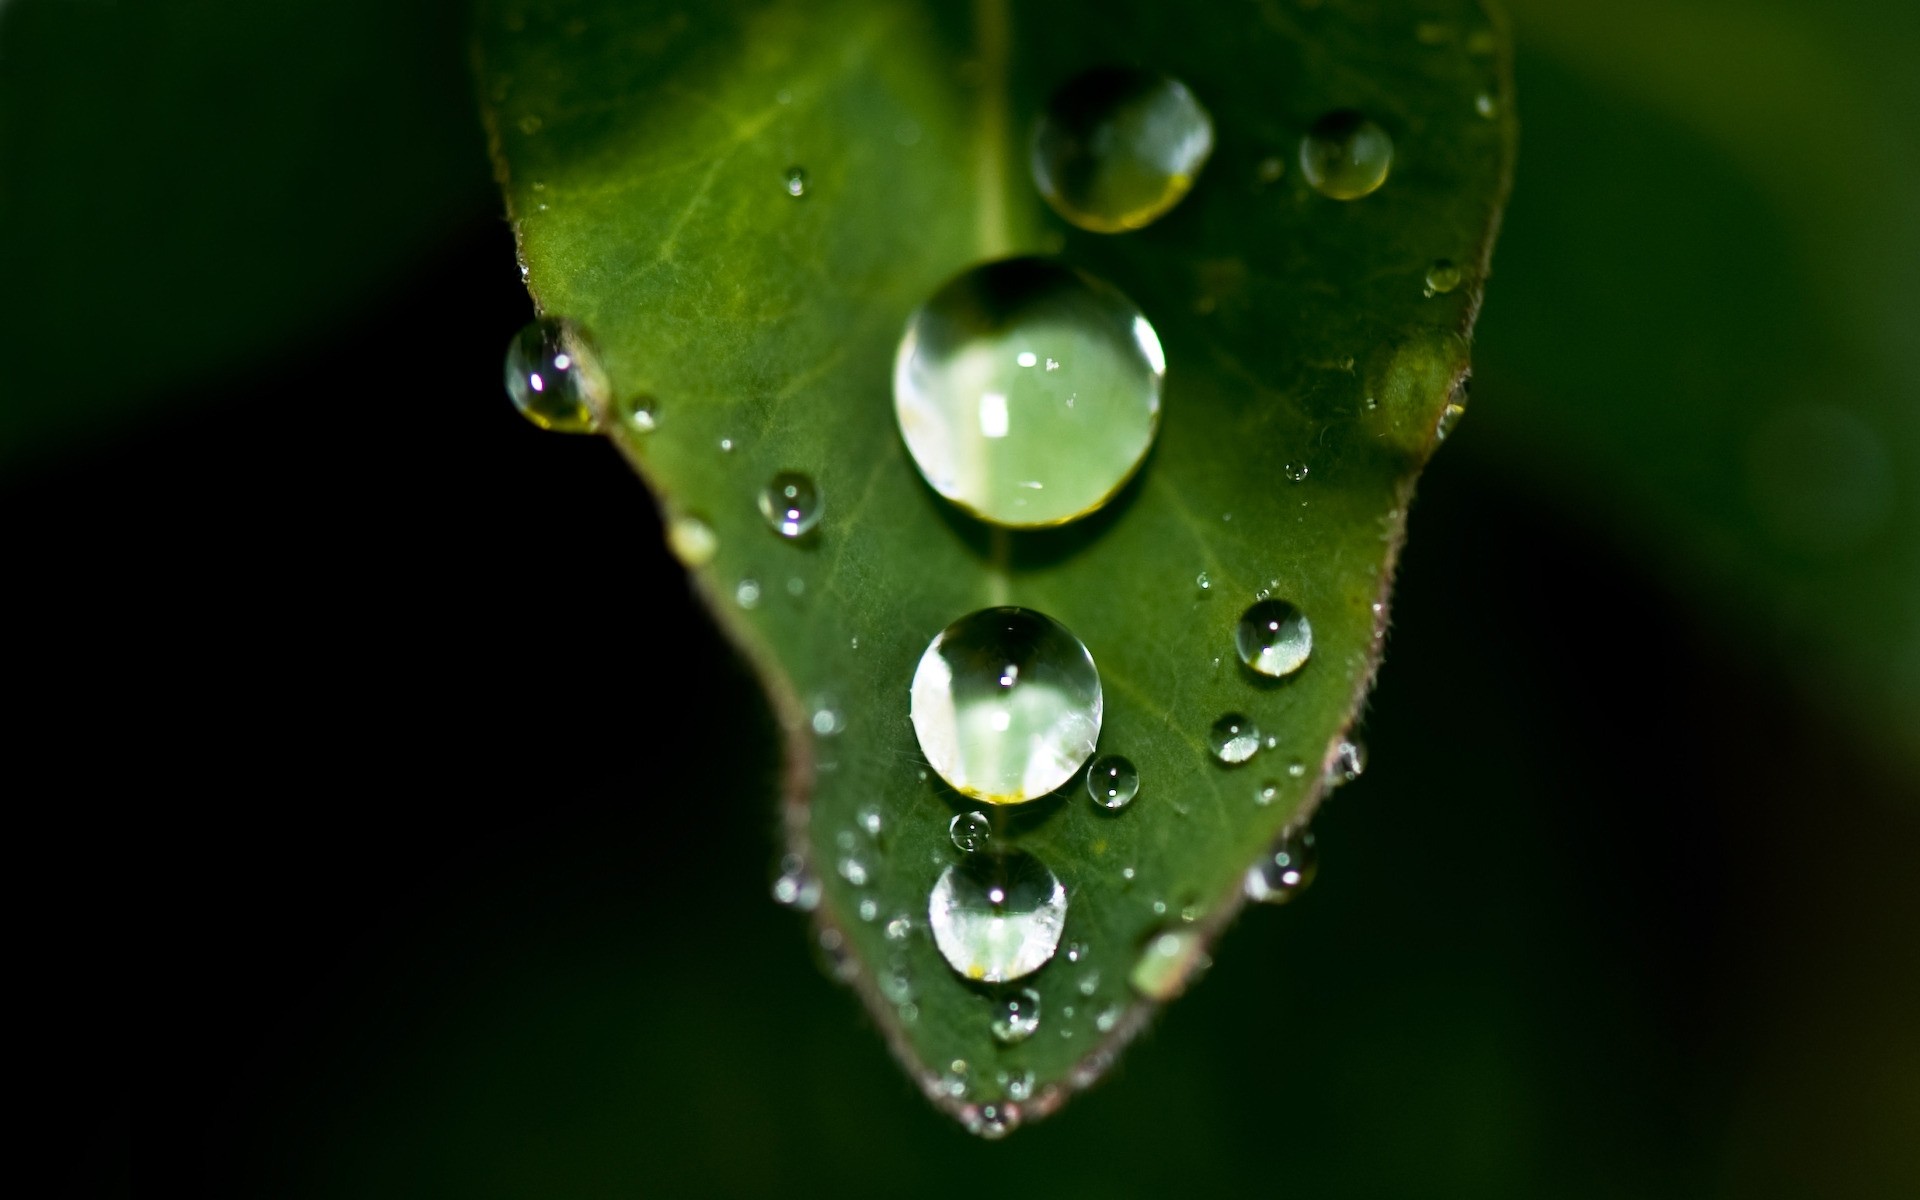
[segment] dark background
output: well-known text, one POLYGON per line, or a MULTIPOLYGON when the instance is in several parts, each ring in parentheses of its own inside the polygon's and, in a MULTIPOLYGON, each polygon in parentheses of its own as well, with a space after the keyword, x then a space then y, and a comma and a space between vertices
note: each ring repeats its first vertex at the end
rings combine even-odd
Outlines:
MULTIPOLYGON (((0 14, 0 236, 7 271, 0 485, 12 721, 0 785, 20 817, 17 985, 56 1067, 26 1088, 52 1131, 38 1146, 75 1190, 273 1196, 971 1195, 1008 1188, 1066 1194, 1913 1196, 1920 1191, 1920 804, 1903 667, 1915 555, 1914 392, 1844 333, 1867 311, 1897 347, 1907 298, 1807 254, 1852 202, 1783 200, 1755 161, 1796 150, 1790 121, 1756 149, 1713 117, 1825 78, 1826 53, 1892 43, 1846 58, 1886 129, 1835 131, 1843 146, 1920 127, 1896 52, 1912 23, 1894 8, 1675 5, 1700 49, 1774 69, 1664 110, 1652 60, 1582 42, 1580 19, 1520 4, 1522 169, 1483 323, 1473 409, 1423 480, 1368 731, 1374 763, 1317 822, 1324 870, 1300 904, 1246 915, 1213 969, 1095 1093, 1003 1144, 977 1144, 919 1100, 847 995, 815 969, 800 922, 768 902, 774 756, 760 702, 662 550, 652 505, 609 446, 537 433, 500 396, 499 353, 529 313, 465 91, 454 7, 174 5, 162 13, 18 0, 0 14), (1706 447, 1747 439, 1780 374, 1769 355, 1791 356, 1795 393, 1865 395, 1854 422, 1880 436, 1893 500, 1841 486, 1872 471, 1843 456, 1835 487, 1755 499, 1706 447), (1780 503, 1828 527, 1868 501, 1891 506, 1839 559, 1774 535, 1780 503), (1854 647, 1877 604, 1885 669, 1854 647)), ((1846 234, 1897 251, 1914 230, 1872 223, 1846 234)), ((1817 115, 1847 88, 1799 96, 1817 115)))

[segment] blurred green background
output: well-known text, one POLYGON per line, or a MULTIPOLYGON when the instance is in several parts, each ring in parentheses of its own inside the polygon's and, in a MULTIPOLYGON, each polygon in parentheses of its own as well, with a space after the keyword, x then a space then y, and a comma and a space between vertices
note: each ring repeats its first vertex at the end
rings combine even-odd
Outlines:
POLYGON ((706 626, 661 546, 650 504, 607 446, 537 435, 499 396, 498 354, 527 312, 467 87, 458 3, 133 6, 15 0, 0 11, 0 481, 12 630, 7 677, 35 714, 9 731, 6 784, 67 901, 26 935, 51 1029, 76 1057, 47 1095, 65 1175, 81 1192, 185 1182, 205 1196, 963 1195, 999 1187, 1067 1195, 1920 1196, 1920 372, 1920 6, 1883 0, 1516 2, 1521 166, 1477 339, 1472 407, 1421 486, 1383 676, 1366 718, 1374 766, 1323 814, 1321 878, 1298 905, 1246 915, 1211 972, 1098 1091, 1003 1144, 977 1144, 930 1110, 892 1066, 854 1001, 815 969, 801 923, 768 902, 774 756, 756 693, 706 626), (106 1020, 120 1040, 60 1039, 65 1024, 106 1020))

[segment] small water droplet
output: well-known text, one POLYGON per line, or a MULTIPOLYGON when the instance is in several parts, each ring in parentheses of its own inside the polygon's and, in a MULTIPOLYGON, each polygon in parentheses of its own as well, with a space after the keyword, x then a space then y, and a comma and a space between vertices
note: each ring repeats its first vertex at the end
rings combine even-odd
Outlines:
POLYGON ((1312 881, 1317 869, 1314 837, 1309 830, 1283 836, 1248 871, 1244 879, 1244 892, 1248 899, 1258 902, 1280 904, 1288 902, 1307 888, 1312 881))
POLYGON ((1041 1000, 1039 994, 1031 989, 1022 990, 1002 997, 997 1001, 991 1024, 991 1032, 998 1042, 1010 1045, 1026 1040, 1039 1028, 1041 1000))
POLYGON ((683 564, 690 567, 703 566, 713 559, 718 549, 718 538, 710 526, 698 516, 683 514, 670 523, 667 533, 667 542, 670 549, 683 564))
POLYGON ((1444 408, 1436 423, 1435 432, 1436 443, 1445 441, 1466 411, 1464 407, 1456 403, 1449 403, 1444 408))
POLYGON ((1198 929, 1183 928, 1161 932, 1149 938, 1129 975, 1129 982, 1134 989, 1150 999, 1165 1001, 1177 996, 1209 964, 1198 929))
POLYGON ((1065 951, 1066 960, 1071 963, 1078 963, 1087 952, 1085 944, 1078 941, 1068 942, 1065 951))
POLYGON ((1136 877, 1136 869, 1130 866, 1123 868, 1122 873, 1123 880, 1130 884, 1136 877))
POLYGON ((784 187, 787 194, 792 197, 797 198, 804 196, 807 190, 809 179, 806 170, 799 166, 793 166, 786 171, 784 177, 784 187))
POLYGON ((1259 600, 1244 612, 1235 629, 1235 648, 1242 662, 1257 673, 1271 677, 1283 677, 1299 669, 1309 658, 1312 646, 1312 633, 1309 621, 1297 608, 1283 599, 1268 597, 1259 600))
POLYGON ((743 609, 751 610, 757 607, 761 599, 761 589, 759 584, 755 579, 747 578, 741 580, 736 587, 735 594, 736 603, 743 609))
POLYGON ((598 413, 605 408, 610 388, 596 351, 584 329, 565 319, 542 317, 524 327, 511 341, 506 354, 504 375, 507 392, 518 411, 540 428, 569 433, 592 433, 598 429, 598 413))
POLYGON ((657 427, 657 400, 652 396, 641 392, 617 403, 616 412, 626 427, 637 433, 652 433, 657 427))
POLYGON ((757 501, 760 512, 775 532, 789 539, 801 538, 818 525, 824 506, 822 492, 809 476, 795 471, 781 471, 773 476, 760 492, 757 501))
POLYGON ((884 931, 886 939, 891 942, 901 942, 906 940, 912 932, 912 925, 911 918, 904 914, 900 914, 889 920, 884 931))
POLYGON ((977 810, 959 813, 952 818, 949 825, 950 839, 955 847, 963 852, 972 853, 985 850, 992 840, 991 823, 986 814, 977 810))
POLYGON ((943 497, 983 520, 1019 529, 1064 524, 1099 509, 1133 476, 1157 434, 1165 359, 1158 336, 1134 303, 1108 284, 1061 264, 1035 257, 978 264, 948 281, 910 318, 896 356, 893 380, 895 415, 919 474, 943 497), (1062 364, 1056 371, 1022 370, 1019 358, 1042 354, 1062 364))
POLYGON ((959 619, 932 639, 912 678, 910 716, 918 742, 931 767, 960 793, 998 804, 1020 803, 1047 795, 1069 780, 1094 751, 1102 719, 1102 694, 1097 670, 1084 644, 1061 624, 1031 609, 1005 607, 980 610, 959 619))
POLYGON ((1196 577, 1196 585, 1200 592, 1207 593, 1211 587, 1211 582, 1209 574, 1203 570, 1196 577))
POLYGON ((852 856, 847 856, 840 859, 837 865, 838 874, 848 883, 855 887, 865 887, 870 882, 868 869, 862 861, 852 856))
POLYGON ((890 1002, 896 1005, 906 1004, 915 999, 911 975, 903 961, 896 959, 887 969, 880 972, 876 978, 877 985, 883 996, 890 1002))
POLYGON ((1304 778, 1307 768, 1305 762, 1297 758, 1289 761, 1287 768, 1288 775, 1293 778, 1304 778))
POLYGON ((1283 473, 1286 479, 1293 483, 1300 483, 1305 481, 1309 474, 1309 466, 1303 462, 1287 462, 1283 468, 1283 473))
POLYGON ((1034 1078, 1032 1071, 1028 1070, 1017 1073, 1003 1072, 995 1080, 1003 1089, 1010 1100, 1023 1101, 1030 1099, 1033 1093, 1034 1078))
POLYGON ((1367 751, 1364 743, 1357 738, 1342 740, 1336 749, 1326 774, 1325 786, 1330 789, 1353 781, 1364 773, 1367 762, 1367 751))
POLYGON ((1262 807, 1269 806, 1277 800, 1282 793, 1281 785, 1277 781, 1267 780, 1260 783, 1256 789, 1254 798, 1256 805, 1262 807))
POLYGON ((1427 270, 1425 278, 1424 295, 1428 297, 1451 292, 1458 286, 1462 278, 1462 272, 1454 263, 1446 259, 1436 259, 1427 270))
POLYGON ((877 919, 879 911, 879 906, 877 901, 871 897, 862 897, 857 907, 858 916, 864 922, 871 923, 877 919))
POLYGON ((821 896, 821 886, 818 879, 806 872, 798 855, 788 855, 782 861, 782 870, 772 886, 772 896, 777 903, 804 912, 811 912, 818 906, 821 896))
POLYGON ((1123 1005, 1116 1003, 1103 1008, 1095 1017, 1095 1025, 1097 1030, 1103 1033, 1110 1032, 1118 1023, 1124 1012, 1123 1005))
POLYGON ((1096 233, 1116 233, 1145 227, 1174 207, 1187 193, 1213 150, 1213 127, 1208 113, 1180 80, 1125 67, 1099 67, 1075 77, 1054 94, 1036 124, 1029 160, 1036 188, 1059 215, 1076 226, 1096 233))
POLYGON ((1257 753, 1261 745, 1260 731, 1247 716, 1237 713, 1229 713, 1217 719, 1209 729, 1208 744, 1216 759, 1225 764, 1234 765, 1246 762, 1257 753))
POLYGON ((1099 970, 1091 970, 1082 977, 1077 986, 1077 990, 1082 997, 1092 997, 1098 989, 1101 977, 1099 970))
POLYGON ((832 697, 824 695, 815 696, 811 704, 810 725, 816 735, 822 737, 831 737, 842 733, 846 727, 846 720, 843 711, 832 697))
POLYGON ((883 829, 883 815, 878 805, 868 805, 861 808, 856 815, 856 822, 869 838, 878 840, 883 829))
POLYGON ((1139 777, 1136 769, 1129 759, 1119 755, 1104 755, 1095 761, 1087 772, 1087 788, 1095 803, 1108 810, 1118 810, 1127 806, 1139 791, 1139 777))
POLYGON ((1031 855, 1016 851, 1003 856, 972 854, 943 871, 929 896, 929 925, 936 947, 952 969, 969 980, 1006 983, 1035 972, 1054 956, 1067 913, 1067 890, 1051 870, 1031 855))
POLYGON ((1300 145, 1300 167, 1309 184, 1322 194, 1336 200, 1354 200, 1374 192, 1387 180, 1394 152, 1391 139, 1379 125, 1356 111, 1344 109, 1330 112, 1318 120, 1300 145))
POLYGON ((1475 97, 1475 110, 1482 118, 1493 119, 1499 115, 1499 105, 1497 99, 1489 93, 1481 93, 1475 97))
POLYGON ((998 1140, 1006 1136, 1019 1126, 1022 1117, 1018 1106, 1010 1103, 988 1103, 980 1106, 976 1113, 970 1114, 965 1124, 969 1132, 985 1140, 998 1140))

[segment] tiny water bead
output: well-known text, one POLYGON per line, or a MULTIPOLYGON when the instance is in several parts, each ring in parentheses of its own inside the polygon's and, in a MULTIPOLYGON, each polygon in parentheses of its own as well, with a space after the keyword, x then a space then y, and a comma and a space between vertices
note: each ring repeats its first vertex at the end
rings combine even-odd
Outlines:
POLYGON ((1336 748, 1324 780, 1325 786, 1330 789, 1354 781, 1364 773, 1367 762, 1367 750, 1364 743, 1357 738, 1343 739, 1336 748))
POLYGON ((1436 423, 1435 432, 1436 442, 1443 442, 1448 438, 1460 419, 1465 413, 1465 407, 1456 403, 1447 403, 1436 423))
POLYGON ((807 171, 802 167, 797 165, 788 168, 783 177, 784 189, 789 196, 799 198, 805 195, 808 187, 809 177, 807 171))
POLYGON ((1033 989, 1022 989, 998 1000, 991 1023, 991 1033, 1002 1044, 1015 1044, 1029 1038, 1039 1028, 1041 997, 1033 989))
POLYGON ((903 438, 920 474, 938 494, 984 520, 1018 529, 1067 523, 1098 509, 1124 485, 1143 461, 1157 434, 1165 360, 1159 338, 1137 306, 1109 284, 1061 264, 1035 258, 1016 258, 977 265, 944 284, 909 320, 897 351, 893 382, 895 412, 903 438))
POLYGON ((621 420, 629 429, 639 433, 652 433, 658 426, 657 401, 652 395, 641 393, 617 402, 616 410, 621 420))
POLYGON ((1424 295, 1428 297, 1451 292, 1459 285, 1462 279, 1462 273, 1459 267, 1448 259, 1437 259, 1430 265, 1425 277, 1424 295))
POLYGON ((1354 200, 1374 192, 1386 181, 1394 152, 1390 137, 1377 123, 1352 109, 1341 109, 1327 114, 1317 121, 1301 143, 1299 158, 1303 175, 1313 188, 1331 199, 1354 200))
POLYGON ((1035 126, 1029 158, 1035 185, 1050 206, 1065 220, 1092 233, 1115 233, 1142 228, 1166 213, 1184 197, 1214 149, 1211 117, 1182 82, 1166 76, 1127 67, 1099 67, 1077 76, 1055 92, 1035 126))
POLYGON ((1285 835, 1249 869, 1244 879, 1243 891, 1247 898, 1256 902, 1275 904, 1286 903, 1302 892, 1311 884, 1317 869, 1314 835, 1309 830, 1285 835))
POLYGON ((1052 871, 1031 855, 1016 851, 1003 856, 974 854, 944 870, 930 893, 928 919, 935 946, 952 969, 967 979, 985 982, 1008 982, 1032 974, 1052 958, 1058 946, 1067 911, 1066 889, 1052 871))
POLYGON ((1271 677, 1284 677, 1299 669, 1309 658, 1312 647, 1311 625, 1305 615, 1286 600, 1265 597, 1249 607, 1243 614, 1236 627, 1234 637, 1236 650, 1242 662, 1259 674, 1271 677))
POLYGON ((1257 806, 1265 807, 1271 805, 1283 794, 1281 786, 1276 780, 1265 780, 1260 783, 1256 789, 1254 799, 1257 806))
POLYGON ((976 611, 954 622, 932 640, 921 658, 910 687, 910 717, 918 742, 930 765, 953 789, 996 805, 1022 803, 1046 795, 1068 781, 1092 755, 1102 722, 1102 693, 1097 669, 1086 646, 1060 622, 1027 608, 1001 607, 976 611))
POLYGON ((1261 736, 1258 727, 1244 714, 1230 713, 1217 719, 1209 729, 1208 744, 1216 759, 1225 764, 1234 765, 1244 763, 1253 757, 1261 747, 1261 736))
POLYGON ((817 526, 823 513, 823 497, 816 483, 807 475, 792 471, 781 471, 773 476, 758 495, 758 508, 771 528, 778 534, 789 539, 801 538, 817 526))
POLYGON ((594 433, 611 390, 591 342, 584 330, 571 321, 545 316, 527 325, 509 342, 504 371, 506 390, 517 409, 529 420, 544 429, 573 433, 594 433))
POLYGON ((1307 464, 1298 462, 1288 462, 1283 467, 1283 474, 1288 481, 1294 483, 1302 483, 1308 478, 1310 469, 1307 464))
POLYGON ((703 566, 714 558, 719 546, 718 538, 711 526, 698 516, 685 514, 673 519, 668 528, 666 538, 669 548, 684 565, 691 567, 703 566))
POLYGON ((956 814, 949 823, 949 836, 954 846, 963 852, 972 853, 985 850, 992 840, 991 821, 985 813, 976 810, 956 814))
POLYGON ((1153 1000, 1164 1001, 1179 995, 1191 979, 1210 965, 1199 932, 1189 927, 1157 933, 1149 938, 1130 972, 1128 981, 1137 992, 1153 1000))
POLYGON ((1104 755, 1093 763, 1088 770, 1087 783, 1089 794, 1095 803, 1108 810, 1118 810, 1127 806, 1139 791, 1139 776, 1137 770, 1129 759, 1119 755, 1104 755))
POLYGON ((806 871, 802 860, 796 855, 788 855, 782 860, 780 873, 772 887, 772 896, 777 903, 804 912, 811 912, 818 906, 821 896, 821 886, 819 880, 806 871))

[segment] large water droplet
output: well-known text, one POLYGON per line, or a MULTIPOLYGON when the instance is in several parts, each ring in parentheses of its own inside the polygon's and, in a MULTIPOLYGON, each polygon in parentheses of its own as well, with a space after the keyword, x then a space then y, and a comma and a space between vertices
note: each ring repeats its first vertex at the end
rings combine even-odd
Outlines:
POLYGON ((1041 997, 1031 989, 1024 989, 998 999, 991 1025, 993 1036, 1003 1044, 1014 1044, 1027 1039, 1039 1028, 1041 997))
POLYGON ((1213 754, 1220 762, 1231 765, 1243 763, 1252 758, 1261 747, 1261 736, 1258 728, 1245 714, 1229 713, 1217 719, 1209 729, 1208 744, 1213 754))
POLYGON ((1181 81, 1126 67, 1100 67, 1077 76, 1054 94, 1035 127, 1030 158, 1035 185, 1055 211, 1069 222, 1092 232, 1113 233, 1142 228, 1168 211, 1184 197, 1213 149, 1213 128, 1208 114, 1181 81))
POLYGON ((1134 304, 1110 285, 1068 267, 1041 259, 1021 258, 978 265, 952 279, 910 318, 898 350, 894 375, 895 410, 904 440, 921 474, 940 495, 986 520, 1016 528, 1063 524, 1098 509, 1119 490, 1143 460, 1157 432, 1165 360, 1158 336, 1134 304))
POLYGON ((1003 856, 976 854, 946 868, 932 890, 929 902, 929 927, 941 955, 954 970, 970 980, 1004 983, 1030 974, 1045 964, 1056 951, 1067 912, 1067 894, 1057 877, 1040 860, 1020 851, 1003 856))
POLYGON ((970 853, 985 850, 991 842, 991 822, 985 813, 976 810, 958 813, 950 820, 949 833, 951 842, 959 850, 970 853))
POLYGON ((954 622, 933 639, 921 659, 911 684, 911 720, 921 748, 931 765, 948 784, 964 794, 998 804, 1027 802, 1053 791, 1073 776, 1092 754, 1102 721, 1102 692, 1093 659, 1079 639, 1055 620, 1026 608, 1002 607, 977 611, 954 622))
POLYGON ((518 410, 533 423, 545 429, 574 433, 594 432, 611 390, 590 339, 578 325, 563 319, 543 317, 527 325, 511 341, 505 359, 505 383, 509 395, 518 410))
POLYGON ((1368 195, 1385 183, 1394 154, 1391 139, 1379 125, 1356 111, 1342 109, 1326 114, 1312 127, 1300 146, 1300 163, 1304 177, 1320 193, 1336 200, 1352 200, 1368 195))
POLYGON ((1299 669, 1308 659, 1312 646, 1312 632, 1307 618, 1289 602, 1276 598, 1258 600, 1244 612, 1236 627, 1234 637, 1236 649, 1243 663, 1260 674, 1273 677, 1283 677, 1299 669))
POLYGON ((1087 773, 1087 788, 1095 803, 1108 810, 1119 810, 1129 804, 1139 791, 1139 776, 1137 770, 1129 759, 1119 755, 1104 755, 1092 764, 1087 773))
POLYGON ((1279 904, 1288 902, 1307 888, 1313 880, 1317 867, 1314 838, 1311 831, 1302 831, 1282 837, 1249 869, 1244 879, 1244 894, 1255 902, 1279 904))
POLYGON ((1158 933, 1149 938, 1129 975, 1129 982, 1136 991, 1154 1000, 1168 1000, 1178 995, 1193 977, 1210 965, 1199 932, 1191 927, 1158 933))
POLYGON ((811 477, 798 472, 782 471, 773 476, 758 495, 758 507, 772 529, 781 536, 792 539, 804 536, 818 524, 823 511, 823 496, 811 477))

